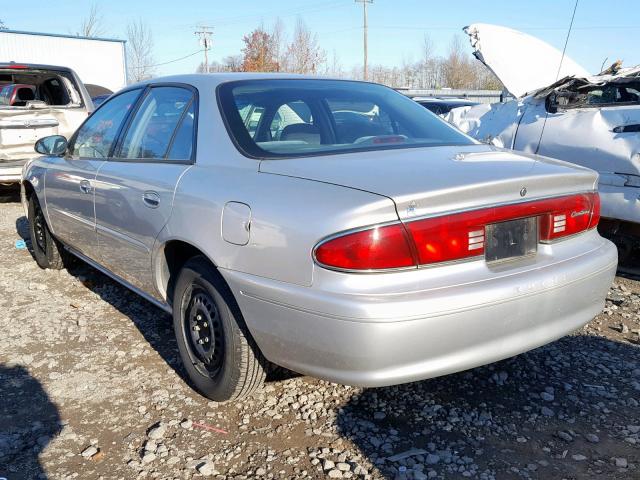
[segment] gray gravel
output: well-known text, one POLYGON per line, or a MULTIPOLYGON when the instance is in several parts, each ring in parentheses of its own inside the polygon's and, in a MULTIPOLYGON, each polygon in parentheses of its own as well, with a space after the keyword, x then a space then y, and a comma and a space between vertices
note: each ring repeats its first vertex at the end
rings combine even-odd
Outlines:
POLYGON ((640 282, 618 277, 602 314, 581 330, 548 346, 503 362, 446 377, 389 388, 369 389, 346 387, 310 378, 283 375, 268 382, 253 398, 223 406, 200 397, 185 383, 173 339, 170 317, 82 263, 62 272, 40 271, 28 251, 13 247, 27 227, 18 203, 0 204, 0 475, 12 480, 41 478, 116 479, 147 478, 376 478, 402 479, 497 478, 640 478, 640 282))

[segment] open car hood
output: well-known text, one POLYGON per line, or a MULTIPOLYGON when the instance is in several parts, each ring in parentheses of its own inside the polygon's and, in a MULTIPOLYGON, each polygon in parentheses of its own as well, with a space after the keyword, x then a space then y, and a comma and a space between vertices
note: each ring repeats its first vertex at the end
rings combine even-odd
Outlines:
POLYGON ((469 35, 471 44, 474 49, 474 56, 489 68, 499 79, 510 93, 517 98, 555 83, 559 79, 569 76, 582 77, 589 77, 589 72, 565 55, 560 72, 558 70, 562 56, 560 51, 548 44, 532 36, 506 27, 488 24, 477 23, 465 27, 464 31, 469 35))

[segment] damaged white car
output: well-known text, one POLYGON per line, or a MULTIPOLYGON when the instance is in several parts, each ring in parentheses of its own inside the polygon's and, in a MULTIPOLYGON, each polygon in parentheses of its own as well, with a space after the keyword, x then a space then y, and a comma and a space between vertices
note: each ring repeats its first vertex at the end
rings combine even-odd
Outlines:
POLYGON ((597 75, 592 75, 558 50, 536 38, 508 28, 484 24, 474 24, 465 28, 477 59, 491 69, 516 99, 505 103, 453 109, 446 119, 479 140, 503 147, 555 158, 591 168, 599 172, 599 189, 602 205, 601 233, 612 239, 618 246, 621 264, 629 261, 640 244, 640 67, 620 68, 619 62, 597 75))
POLYGON ((20 181, 23 166, 26 160, 34 156, 33 150, 35 142, 41 138, 52 135, 61 135, 70 137, 93 109, 93 104, 83 84, 73 70, 65 67, 12 63, 0 63, 0 185, 16 184, 20 181))

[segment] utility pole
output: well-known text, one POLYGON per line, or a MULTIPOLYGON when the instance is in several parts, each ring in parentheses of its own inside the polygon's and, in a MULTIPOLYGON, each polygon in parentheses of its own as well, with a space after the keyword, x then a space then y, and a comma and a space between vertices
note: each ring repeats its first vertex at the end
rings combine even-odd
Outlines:
POLYGON ((367 9, 367 4, 372 4, 374 0, 355 0, 356 3, 361 3, 363 6, 363 35, 364 57, 364 80, 367 80, 368 76, 368 32, 367 9))
POLYGON ((204 63, 205 73, 209 73, 208 51, 210 50, 212 43, 211 37, 213 33, 212 28, 207 26, 202 25, 197 27, 198 29, 194 33, 199 39, 200 43, 203 47, 204 55, 204 63))

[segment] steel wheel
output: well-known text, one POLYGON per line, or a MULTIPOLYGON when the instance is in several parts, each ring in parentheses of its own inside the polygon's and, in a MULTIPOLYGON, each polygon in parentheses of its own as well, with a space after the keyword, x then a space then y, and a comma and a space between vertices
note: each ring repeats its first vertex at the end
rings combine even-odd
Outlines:
POLYGON ((195 287, 191 293, 191 297, 184 315, 184 326, 187 339, 187 343, 194 366, 202 375, 212 377, 216 375, 221 367, 224 357, 224 337, 219 312, 214 300, 205 290, 195 287))
POLYGON ((38 204, 36 204, 34 209, 35 211, 35 215, 33 220, 34 238, 33 240, 38 248, 46 255, 47 253, 47 244, 45 236, 46 222, 42 210, 38 204))

